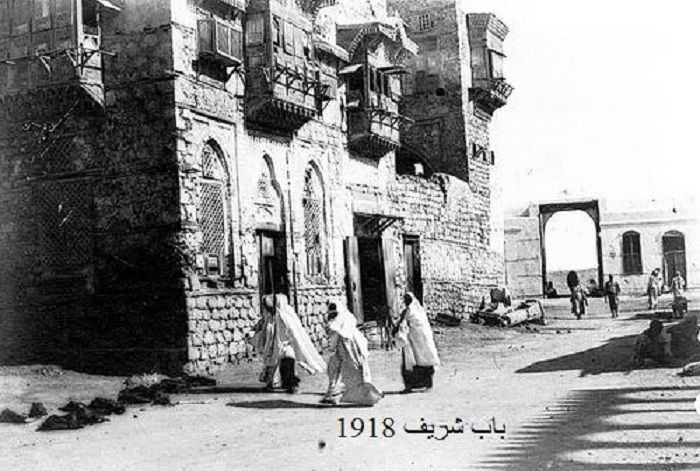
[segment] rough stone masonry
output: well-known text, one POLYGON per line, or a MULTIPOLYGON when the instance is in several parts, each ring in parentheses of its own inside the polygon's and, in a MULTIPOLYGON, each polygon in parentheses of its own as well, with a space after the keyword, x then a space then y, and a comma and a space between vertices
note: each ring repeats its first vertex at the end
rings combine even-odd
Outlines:
POLYGON ((65 0, 39 15, 17 2, 0 1, 0 330, 4 363, 43 361, 103 372, 158 370, 205 372, 254 357, 249 338, 260 316, 261 295, 285 293, 319 348, 326 344, 325 319, 328 302, 347 303, 368 329, 384 315, 398 315, 403 290, 420 288, 428 314, 466 317, 488 290, 503 279, 502 254, 491 249, 491 170, 494 160, 489 141, 489 125, 494 111, 505 104, 511 89, 501 74, 502 43, 508 30, 493 14, 466 14, 453 2, 366 1, 220 0, 115 0, 113 9, 92 0, 65 0))

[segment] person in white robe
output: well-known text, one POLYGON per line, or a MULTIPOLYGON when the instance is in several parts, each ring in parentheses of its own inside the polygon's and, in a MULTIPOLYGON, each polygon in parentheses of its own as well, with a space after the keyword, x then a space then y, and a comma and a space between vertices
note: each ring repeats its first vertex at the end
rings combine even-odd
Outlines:
POLYGON ((268 295, 263 298, 262 317, 256 328, 256 333, 253 338, 254 345, 263 358, 264 366, 259 379, 266 384, 265 389, 269 391, 273 391, 279 373, 282 388, 291 393, 296 392, 300 381, 295 372, 296 363, 310 374, 320 373, 326 371, 326 364, 316 349, 293 308, 288 304, 286 295, 268 295))
POLYGON ((371 373, 368 360, 369 356, 368 341, 358 328, 355 316, 344 307, 339 307, 332 302, 329 306, 328 321, 328 332, 330 343, 330 348, 333 353, 328 365, 329 386, 328 391, 322 402, 336 405, 342 402, 371 406, 375 404, 383 397, 383 393, 372 384, 371 373))
POLYGON ((433 376, 436 368, 441 364, 435 344, 431 327, 426 312, 419 302, 412 293, 407 293, 404 297, 405 308, 394 331, 397 344, 402 350, 402 374, 405 387, 404 392, 410 392, 416 389, 430 390, 433 386, 433 376))

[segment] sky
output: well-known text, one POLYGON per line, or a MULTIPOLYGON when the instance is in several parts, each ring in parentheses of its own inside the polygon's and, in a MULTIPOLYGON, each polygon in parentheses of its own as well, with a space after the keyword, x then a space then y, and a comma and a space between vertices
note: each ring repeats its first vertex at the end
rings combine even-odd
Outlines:
MULTIPOLYGON (((526 208, 529 202, 585 197, 615 199, 671 198, 682 199, 699 194, 698 165, 700 138, 700 73, 698 21, 700 14, 700 2, 689 0, 648 1, 644 0, 463 0, 466 12, 493 12, 509 25, 511 31, 506 40, 506 78, 515 88, 507 106, 496 112, 492 130, 492 146, 496 156, 501 209, 526 208)), ((562 234, 552 243, 571 246, 572 231, 552 230, 562 234)), ((565 226, 575 224, 576 216, 563 217, 565 226)))

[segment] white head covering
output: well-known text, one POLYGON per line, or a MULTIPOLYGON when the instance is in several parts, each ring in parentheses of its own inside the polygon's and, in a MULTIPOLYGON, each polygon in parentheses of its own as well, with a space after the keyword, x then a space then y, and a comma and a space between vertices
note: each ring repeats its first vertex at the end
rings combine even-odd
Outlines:
POLYGON ((426 312, 420 303, 411 292, 405 294, 411 298, 411 303, 407 306, 406 321, 400 327, 397 342, 405 348, 409 349, 406 361, 406 367, 409 371, 412 370, 414 365, 425 366, 432 366, 436 367, 441 364, 439 358, 437 350, 434 342, 432 330, 426 312))
POLYGON ((335 334, 340 338, 354 342, 357 348, 364 359, 368 358, 369 352, 367 339, 357 327, 357 320, 353 314, 344 306, 337 306, 338 315, 329 322, 328 328, 331 333, 335 334))

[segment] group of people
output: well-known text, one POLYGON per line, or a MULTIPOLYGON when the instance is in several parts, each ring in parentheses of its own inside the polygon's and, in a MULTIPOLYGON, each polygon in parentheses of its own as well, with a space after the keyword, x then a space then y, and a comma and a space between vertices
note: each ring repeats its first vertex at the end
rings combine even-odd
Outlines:
MULTIPOLYGON (((650 310, 655 311, 658 309, 658 297, 662 294, 664 283, 660 269, 658 267, 652 271, 647 283, 648 307, 650 310)), ((675 301, 683 297, 683 293, 686 288, 686 283, 680 271, 676 271, 670 285, 670 290, 673 295, 674 302, 675 301)))
MULTIPOLYGON (((588 302, 586 290, 581 285, 579 278, 575 271, 571 271, 567 277, 567 284, 571 293, 571 298, 572 312, 579 320, 584 313, 585 315, 588 302)), ((661 269, 654 269, 650 275, 647 285, 648 304, 649 310, 656 311, 658 308, 658 300, 663 288, 663 280, 660 274, 661 269)), ((613 275, 609 275, 608 280, 604 286, 604 294, 613 318, 619 318, 619 305, 620 285, 614 279, 613 275)), ((671 283, 670 289, 673 295, 674 303, 681 299, 684 299, 683 293, 686 288, 686 283, 680 271, 676 271, 671 283)), ((549 286, 553 287, 550 281, 549 286)))
MULTIPOLYGON (((284 294, 264 296, 262 306, 262 318, 256 327, 253 339, 254 345, 263 358, 264 366, 259 378, 265 385, 265 390, 271 391, 278 385, 291 394, 298 390, 300 380, 296 373, 296 365, 313 374, 327 372, 329 381, 327 392, 321 402, 336 405, 342 402, 370 406, 374 405, 383 397, 383 393, 373 384, 369 363, 368 341, 357 327, 357 318, 346 308, 333 303, 329 303, 327 329, 332 354, 327 365, 314 346, 295 311, 289 304, 284 294)), ((435 369, 440 363, 432 332, 426 312, 413 294, 407 293, 404 297, 405 306, 393 331, 397 346, 401 347, 402 361, 401 370, 406 392, 421 389, 432 389, 435 369)))

